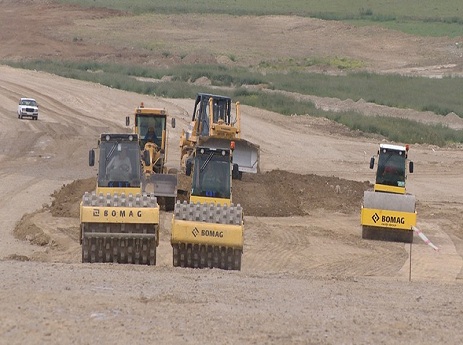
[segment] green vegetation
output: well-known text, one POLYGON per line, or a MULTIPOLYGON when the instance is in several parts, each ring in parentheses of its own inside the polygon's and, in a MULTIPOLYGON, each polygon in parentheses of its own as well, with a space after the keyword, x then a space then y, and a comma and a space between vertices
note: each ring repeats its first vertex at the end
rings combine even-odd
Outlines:
POLYGON ((336 68, 340 70, 353 70, 358 69, 364 67, 364 63, 362 61, 345 57, 340 57, 337 56, 333 57, 311 57, 303 59, 288 58, 288 59, 273 61, 261 61, 258 67, 261 69, 279 71, 291 71, 300 72, 305 70, 310 67, 316 66, 323 67, 332 67, 336 68))
POLYGON ((331 76, 317 73, 281 72, 275 72, 263 74, 258 72, 250 72, 247 68, 241 67, 230 68, 222 65, 181 65, 168 69, 162 69, 132 65, 103 64, 94 62, 70 62, 32 61, 12 65, 25 68, 44 70, 60 75, 92 81, 81 75, 90 72, 101 71, 115 79, 124 79, 128 76, 159 79, 167 75, 172 76, 172 80, 178 82, 193 82, 199 78, 204 77, 208 78, 213 86, 238 87, 245 85, 257 85, 264 84, 273 89, 282 90, 323 97, 358 100, 363 99, 368 102, 394 107, 415 109, 421 111, 431 111, 437 114, 446 115, 452 111, 463 118, 463 99, 460 94, 463 87, 463 78, 450 78, 436 79, 420 77, 409 77, 397 75, 381 75, 364 72, 350 73, 344 76, 331 76))
MULTIPOLYGON (((284 72, 269 72, 264 74, 241 67, 228 67, 221 65, 180 65, 167 69, 134 65, 125 65, 80 61, 82 62, 59 62, 47 60, 33 61, 9 64, 17 67, 42 70, 68 77, 98 82, 119 89, 122 85, 138 82, 126 76, 159 79, 165 76, 170 76, 173 82, 193 82, 202 77, 208 78, 213 86, 236 88, 246 85, 267 85, 267 88, 323 97, 358 100, 362 99, 368 102, 394 107, 415 109, 421 111, 431 111, 437 114, 444 115, 453 112, 463 118, 463 99, 460 94, 463 87, 463 78, 451 77, 440 79, 434 79, 422 77, 409 77, 397 75, 381 75, 364 72, 349 73, 342 76, 333 76, 316 73, 284 72), (106 78, 104 82, 99 79, 106 78)), ((131 89, 135 86, 129 86, 122 89, 131 89)), ((145 83, 140 83, 139 89, 145 83)))
POLYGON ((359 114, 354 112, 344 112, 346 113, 328 114, 326 117, 344 125, 351 129, 367 133, 373 133, 381 135, 395 142, 408 143, 424 143, 442 146, 452 143, 463 143, 463 131, 450 129, 441 125, 429 125, 410 120, 394 118, 383 116, 374 117, 368 116, 359 116, 359 114))
MULTIPOLYGON (((217 89, 198 86, 187 82, 206 75, 216 85, 232 87, 219 90, 221 94, 227 95, 244 104, 265 109, 286 115, 296 114, 326 117, 357 131, 382 135, 394 141, 406 143, 427 143, 441 146, 453 142, 463 142, 463 131, 452 130, 443 126, 426 125, 415 121, 393 118, 382 116, 378 117, 364 116, 355 112, 327 112, 316 108, 312 102, 296 100, 292 97, 272 92, 252 91, 239 86, 268 83, 281 83, 282 87, 277 89, 287 90, 292 87, 304 89, 308 86, 294 76, 287 80, 279 73, 280 82, 276 75, 264 76, 258 73, 251 73, 242 68, 229 69, 223 66, 181 66, 168 70, 164 70, 145 67, 108 64, 101 64, 93 62, 60 62, 39 60, 26 62, 4 62, 14 67, 41 70, 65 77, 88 81, 119 89, 140 93, 172 98, 193 98, 199 92, 217 93, 217 89), (159 79, 166 75, 173 77, 171 82, 154 82, 139 81, 134 77, 141 77, 159 79), (297 81, 292 86, 284 84, 292 79, 297 81)), ((371 80, 384 84, 391 95, 402 81, 399 76, 391 76, 392 81, 384 76, 362 73, 344 77, 336 77, 338 87, 336 92, 344 94, 352 88, 362 92, 376 86, 371 80), (361 87, 362 83, 372 84, 361 87)), ((420 86, 423 93, 425 82, 454 82, 453 78, 438 80, 431 80, 423 78, 405 78, 405 81, 416 79, 424 83, 420 86)), ((411 97, 420 97, 420 92, 408 92, 407 88, 401 88, 402 92, 406 92, 405 100, 411 97)), ((432 86, 437 91, 439 87, 450 87, 446 83, 432 86)), ((318 75, 305 75, 306 80, 318 75)), ((310 93, 317 93, 310 89, 310 93)))
POLYGON ((345 112, 340 112, 324 111, 316 108, 312 102, 295 101, 294 99, 287 96, 276 94, 266 94, 262 92, 250 92, 244 89, 237 89, 232 97, 244 104, 277 112, 285 115, 298 114, 307 114, 318 117, 325 117, 342 124, 353 130, 368 133, 381 135, 395 142, 410 143, 426 143, 441 146, 451 143, 459 143, 463 142, 463 131, 450 129, 441 125, 429 125, 410 120, 397 118, 393 118, 386 116, 366 116, 353 111, 345 112))
MULTIPOLYGON (((265 109, 286 115, 299 114, 326 117, 357 131, 382 135, 394 141, 408 143, 429 143, 439 145, 455 142, 463 142, 463 131, 457 131, 441 126, 426 125, 418 122, 381 116, 377 117, 365 116, 355 112, 327 112, 316 108, 312 102, 298 100, 278 92, 250 91, 249 85, 265 85, 267 89, 294 92, 299 94, 367 101, 392 107, 409 108, 444 115, 453 112, 463 118, 462 78, 451 78, 435 79, 394 75, 382 75, 355 71, 365 67, 363 62, 347 57, 320 57, 292 58, 263 61, 257 66, 239 67, 228 67, 221 65, 181 65, 167 69, 143 66, 79 61, 59 61, 43 60, 23 62, 3 62, 15 67, 41 70, 66 77, 84 80, 142 94, 155 94, 162 97, 179 98, 193 98, 198 91, 216 93, 219 86, 220 92, 244 104, 265 109), (318 68, 335 68, 346 72, 342 77, 308 72, 314 66, 318 68), (210 88, 193 84, 197 79, 207 77, 212 84, 210 88), (159 82, 165 75, 170 77, 168 82, 159 82), (149 78, 142 81, 136 77, 149 78)), ((272 0, 236 0, 232 1, 214 0, 189 1, 167 0, 57 0, 63 3, 92 7, 102 7, 129 12, 139 15, 147 13, 166 14, 216 13, 236 16, 245 15, 294 15, 349 22, 355 25, 380 25, 387 28, 423 36, 463 36, 463 14, 460 0, 449 0, 442 2, 423 0, 419 2, 396 0, 383 1, 379 0, 352 0, 348 2, 339 0, 295 0, 287 2, 272 0)), ((181 53, 161 42, 133 41, 133 46, 151 51, 159 51, 165 59, 179 54, 181 60, 187 56, 185 52, 181 53)), ((85 33, 72 32, 72 42, 84 41, 85 33)), ((241 57, 229 52, 225 55, 235 63, 241 57)))
POLYGON ((260 0, 251 1, 243 0, 226 1, 218 0, 185 1, 179 0, 59 0, 59 2, 91 7, 102 7, 131 12, 138 14, 150 12, 175 14, 188 13, 217 13, 235 15, 295 15, 332 20, 349 21, 355 24, 366 25, 379 25, 417 35, 428 36, 447 36, 452 37, 463 36, 463 10, 460 0, 437 1, 433 0, 410 1, 396 0, 385 1, 379 0, 353 0, 349 1, 333 0, 320 1, 316 0, 294 0, 290 1, 260 0))
POLYGON ((344 76, 332 76, 315 73, 302 73, 292 72, 287 74, 278 73, 266 75, 266 82, 272 84, 274 88, 289 91, 326 97, 332 97, 342 99, 351 99, 355 101, 362 99, 373 103, 402 108, 410 108, 422 111, 431 111, 441 115, 446 115, 451 112, 455 112, 458 116, 463 116, 463 99, 460 94, 463 87, 463 79, 447 77, 442 79, 434 79, 422 77, 411 77, 396 75, 381 75, 364 72, 350 73, 344 76))

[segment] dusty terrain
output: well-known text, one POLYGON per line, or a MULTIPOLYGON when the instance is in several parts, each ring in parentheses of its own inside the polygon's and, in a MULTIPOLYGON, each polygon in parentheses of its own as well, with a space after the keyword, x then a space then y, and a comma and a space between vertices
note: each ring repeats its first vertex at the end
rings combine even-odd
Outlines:
MULTIPOLYGON (((462 147, 441 148, 425 145, 411 145, 410 157, 415 163, 415 173, 409 176, 408 189, 418 198, 418 226, 440 250, 436 252, 415 236, 414 246, 360 240, 359 211, 362 194, 374 177, 367 163, 382 138, 362 136, 330 121, 303 116, 287 117, 243 105, 243 137, 261 146, 262 172, 258 175, 248 175, 234 184, 234 197, 245 209, 245 248, 242 271, 173 269, 169 234, 170 213, 163 213, 157 267, 82 264, 78 233, 78 203, 84 191, 93 189, 96 170, 87 166, 88 149, 95 147, 98 135, 104 131, 126 131, 124 119, 141 100, 147 105, 166 107, 178 124, 169 134, 171 165, 178 168, 178 137, 186 124, 194 101, 145 96, 33 71, 26 71, 0 66, 0 190, 3 196, 0 202, 0 344, 90 344, 159 342, 165 344, 243 343, 360 344, 446 343, 459 345, 463 340, 462 305, 463 230, 461 194, 463 155, 462 147), (18 120, 16 114, 17 100, 22 96, 36 97, 40 105, 39 121, 18 120)), ((309 19, 273 17, 253 18, 227 17, 232 53, 250 63, 270 52, 284 59, 289 49, 296 56, 311 54, 346 55, 369 62, 369 68, 385 73, 392 71, 430 75, 462 72, 462 64, 453 40, 418 38, 377 28, 353 28, 342 24, 309 19)), ((14 59, 54 56, 172 64, 178 62, 174 57, 112 44, 111 39, 102 40, 109 27, 128 20, 124 14, 94 9, 85 11, 44 1, 4 1, 0 1, 0 57, 14 59), (87 36, 82 27, 93 28, 95 35, 87 36), (103 20, 112 24, 98 30, 103 20), (27 20, 19 20, 19 13, 26 13, 27 20)), ((206 42, 195 41, 207 49, 207 54, 195 53, 185 59, 222 59, 219 23, 196 16, 179 20, 177 25, 164 30, 163 22, 176 22, 174 17, 160 16, 152 23, 151 36, 161 40, 169 32, 172 47, 190 44, 203 30, 218 35, 206 42)), ((339 108, 355 107, 370 115, 381 113, 443 122, 462 129, 460 118, 435 116, 408 110, 382 108, 362 102, 317 99, 319 106, 339 108)), ((120 31, 130 36, 131 27, 120 31)))

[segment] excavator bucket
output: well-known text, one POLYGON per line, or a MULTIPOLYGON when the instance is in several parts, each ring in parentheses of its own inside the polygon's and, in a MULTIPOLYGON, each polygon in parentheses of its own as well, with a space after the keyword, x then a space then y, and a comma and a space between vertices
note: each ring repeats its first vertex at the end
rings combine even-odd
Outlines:
POLYGON ((230 148, 230 142, 233 141, 235 142, 235 148, 233 152, 233 164, 238 164, 238 170, 243 173, 258 173, 259 171, 260 147, 244 139, 228 139, 212 137, 206 137, 201 141, 201 145, 205 145, 210 148, 230 148))

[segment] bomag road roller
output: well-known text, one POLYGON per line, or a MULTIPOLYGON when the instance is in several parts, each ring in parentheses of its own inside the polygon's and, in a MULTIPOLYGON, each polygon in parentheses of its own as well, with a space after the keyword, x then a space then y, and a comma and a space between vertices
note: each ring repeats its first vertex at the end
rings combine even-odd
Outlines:
POLYGON ((196 98, 191 122, 187 130, 183 130, 180 141, 181 155, 181 167, 185 169, 187 160, 191 159, 194 149, 197 145, 206 146, 210 148, 216 148, 229 147, 231 141, 235 141, 235 148, 233 154, 233 161, 238 167, 238 171, 234 174, 233 178, 240 179, 243 172, 252 173, 257 173, 259 169, 259 157, 260 147, 242 138, 241 137, 240 103, 236 101, 235 108, 236 112, 235 116, 231 116, 232 103, 229 97, 211 94, 199 93, 196 98))
POLYGON ((172 224, 171 242, 173 249, 173 266, 200 268, 218 268, 232 270, 241 270, 241 258, 243 250, 243 212, 241 206, 232 204, 231 184, 232 180, 231 175, 233 170, 237 171, 237 166, 232 167, 232 150, 228 148, 213 148, 198 146, 193 153, 193 160, 187 161, 186 172, 188 176, 192 175, 192 182, 189 203, 176 202, 172 224))
MULTIPOLYGON (((405 184, 407 176, 407 165, 409 173, 413 173, 413 162, 408 160, 409 145, 403 146, 387 144, 381 144, 378 151, 378 161, 376 174, 376 178, 373 191, 365 191, 361 211, 362 238, 367 239, 412 243, 413 241, 413 228, 416 224, 417 215, 415 205, 415 196, 407 193, 406 192, 405 184)), ((373 169, 375 164, 375 157, 373 156, 370 161, 370 169, 373 169)))
MULTIPOLYGON (((102 134, 99 140, 99 161, 96 191, 84 194, 80 207, 82 262, 108 262, 156 265, 156 249, 159 243, 159 208, 156 197, 152 194, 143 193, 141 186, 140 152, 137 134, 102 134)), ((93 167, 95 160, 95 152, 92 148, 89 153, 89 165, 93 167)))
MULTIPOLYGON (((166 166, 168 150, 167 129, 167 111, 163 108, 146 108, 142 102, 141 105, 135 109, 134 118, 134 133, 138 135, 141 153, 141 157, 143 186, 145 192, 153 192, 157 198, 160 205, 164 207, 166 211, 173 211, 177 194, 178 179, 176 169, 172 169, 168 170, 166 166)), ((171 124, 172 128, 175 128, 175 119, 172 117, 171 124)), ((130 126, 130 118, 126 116, 126 125, 130 126)))

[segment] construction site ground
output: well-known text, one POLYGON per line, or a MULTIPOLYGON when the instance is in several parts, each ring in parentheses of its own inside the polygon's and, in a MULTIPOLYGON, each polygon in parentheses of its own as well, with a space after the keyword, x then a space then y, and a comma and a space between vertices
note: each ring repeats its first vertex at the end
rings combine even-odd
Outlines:
MULTIPOLYGON (((170 99, 136 94, 40 72, 0 66, 0 226, 0 344, 119 344, 123 343, 202 344, 287 344, 459 344, 463 342, 463 223, 462 219, 463 149, 455 145, 442 148, 411 143, 410 157, 415 163, 415 173, 409 176, 407 190, 417 196, 418 227, 440 249, 436 252, 416 235, 413 245, 362 240, 359 222, 363 191, 371 187, 375 173, 367 167, 382 138, 349 130, 326 119, 302 115, 290 117, 242 105, 242 137, 261 146, 261 172, 233 183, 233 198, 245 211, 245 242, 241 271, 205 270, 173 268, 170 229, 172 213, 161 212, 161 235, 156 267, 109 264, 82 264, 79 240, 79 203, 84 192, 94 190, 96 169, 88 166, 88 150, 96 146, 99 133, 128 131, 124 120, 142 100, 148 106, 165 107, 178 123, 169 133, 169 165, 178 168, 180 155, 178 145, 181 130, 187 126, 193 105, 193 99, 170 99), (24 96, 37 98, 40 106, 39 121, 19 120, 16 113, 18 99, 24 96)), ((202 21, 200 15, 182 16, 181 24, 168 26, 173 45, 190 44, 195 27, 215 36, 208 41, 212 51, 225 28, 232 28, 229 45, 241 56, 248 48, 284 57, 288 49, 301 56, 318 53, 328 55, 345 54, 368 62, 371 70, 385 73, 392 71, 431 76, 462 72, 462 59, 455 50, 454 40, 443 38, 418 38, 374 27, 355 28, 345 24, 298 17, 223 17, 221 21, 202 21)), ((147 57, 125 47, 118 47, 100 37, 75 43, 71 33, 95 20, 127 17, 111 11, 61 6, 49 1, 6 1, 0 1, 0 59, 59 57, 135 61, 150 59, 160 64, 169 62, 162 55, 147 57)), ((412 110, 389 108, 368 103, 309 97, 320 107, 332 109, 357 109, 365 114, 398 116, 463 128, 461 119, 451 114, 445 117, 412 110)), ((166 23, 175 23, 175 16, 158 17, 166 23)), ((190 59, 211 58, 197 54, 190 59)), ((168 31, 158 30, 161 37, 168 31)))

